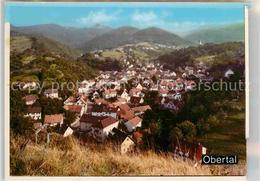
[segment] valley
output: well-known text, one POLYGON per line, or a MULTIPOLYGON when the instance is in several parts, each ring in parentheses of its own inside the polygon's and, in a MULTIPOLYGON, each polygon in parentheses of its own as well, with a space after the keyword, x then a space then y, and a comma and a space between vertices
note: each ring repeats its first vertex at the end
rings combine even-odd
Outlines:
MULTIPOLYGON (((244 164, 246 149, 244 138, 245 104, 245 92, 241 90, 224 90, 218 91, 210 90, 204 90, 206 84, 211 86, 224 80, 227 84, 238 84, 241 80, 243 86, 245 77, 244 72, 245 63, 244 58, 244 43, 240 41, 232 41, 203 43, 197 40, 191 41, 170 32, 154 27, 143 29, 131 27, 122 27, 114 29, 101 26, 84 29, 90 37, 76 37, 74 42, 70 42, 73 34, 80 33, 83 29, 65 28, 55 25, 40 25, 31 27, 11 27, 11 41, 10 82, 17 90, 11 90, 11 135, 14 139, 12 147, 13 157, 17 157, 17 145, 30 139, 29 148, 33 153, 41 155, 42 145, 46 144, 61 147, 61 142, 65 142, 66 149, 75 151, 81 154, 87 152, 92 154, 104 147, 109 150, 110 156, 116 160, 122 157, 129 159, 129 154, 136 154, 134 159, 146 159, 150 153, 159 161, 169 157, 173 158, 172 167, 179 167, 179 163, 189 170, 182 174, 190 174, 201 170, 192 166, 201 161, 202 149, 206 149, 207 153, 236 154, 241 160, 239 168, 233 170, 227 174, 238 173, 243 175, 244 171, 240 166, 244 164), (91 151, 84 149, 86 145, 93 147, 91 151), (45 31, 43 27, 55 30, 55 32, 45 31), (119 147, 115 150, 111 149, 110 145, 119 147), (232 135, 226 130, 233 130, 232 135), (62 85, 66 88, 54 87, 58 86, 62 85), (57 33, 57 27, 62 33, 57 33), (22 135, 21 140, 16 137, 22 135), (56 138, 61 141, 55 142, 56 138)), ((31 174, 35 171, 27 161, 34 162, 36 158, 31 159, 13 159, 12 172, 16 174, 24 174, 25 170, 20 172, 16 170, 17 160, 21 161, 26 167, 31 169, 26 173, 31 174)), ((208 166, 205 174, 218 174, 227 168, 221 167, 214 169, 208 166)), ((85 174, 98 174, 105 175, 111 171, 107 170, 94 170, 81 171, 85 174)), ((49 148, 50 155, 57 154, 53 148, 49 148)), ((137 174, 130 170, 121 175, 137 174)), ((60 174, 58 168, 50 174, 60 174)), ((47 170, 43 169, 43 174, 47 174, 47 170)), ((72 171, 65 174, 73 175, 72 171)), ((147 163, 147 169, 152 167, 147 163)), ((142 169, 141 174, 147 174, 142 169)), ((154 176, 159 173, 154 171, 154 176)), ((120 163, 115 161, 116 166, 120 163)))

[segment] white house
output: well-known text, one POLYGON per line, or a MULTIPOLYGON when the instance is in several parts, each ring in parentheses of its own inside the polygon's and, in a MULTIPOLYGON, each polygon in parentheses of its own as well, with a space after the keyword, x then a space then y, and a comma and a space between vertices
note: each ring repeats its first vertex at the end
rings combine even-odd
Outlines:
POLYGON ((224 76, 228 78, 234 74, 234 72, 230 69, 229 69, 225 72, 224 76))
POLYGON ((117 118, 117 108, 110 107, 101 105, 93 105, 91 115, 94 116, 102 117, 109 116, 115 118, 117 118))
POLYGON ((136 144, 135 143, 133 139, 129 136, 127 136, 121 144, 120 146, 121 152, 121 154, 124 154, 128 152, 133 150, 136 144))
POLYGON ((106 100, 107 99, 113 98, 117 96, 117 91, 113 89, 107 89, 103 92, 103 96, 106 100))
POLYGON ((26 105, 33 105, 36 101, 38 98, 38 96, 36 95, 28 95, 22 98, 25 102, 26 105))
POLYGON ((25 117, 29 117, 35 120, 37 120, 41 119, 41 109, 42 111, 41 107, 28 107, 27 109, 27 113, 23 116, 25 117))
POLYGON ((44 91, 44 95, 48 98, 59 98, 58 93, 58 89, 48 89, 44 91))
POLYGON ((143 86, 139 83, 136 87, 137 89, 142 90, 143 88, 143 86))
POLYGON ((174 96, 175 101, 176 100, 180 100, 178 101, 182 100, 182 97, 180 93, 176 93, 174 96))
POLYGON ((128 102, 130 101, 130 98, 129 94, 128 94, 126 89, 124 89, 123 93, 119 96, 124 99, 128 102))
POLYGON ((131 132, 137 128, 137 127, 141 127, 142 125, 142 119, 139 117, 137 116, 133 118, 126 122, 125 125, 126 126, 128 131, 131 132))

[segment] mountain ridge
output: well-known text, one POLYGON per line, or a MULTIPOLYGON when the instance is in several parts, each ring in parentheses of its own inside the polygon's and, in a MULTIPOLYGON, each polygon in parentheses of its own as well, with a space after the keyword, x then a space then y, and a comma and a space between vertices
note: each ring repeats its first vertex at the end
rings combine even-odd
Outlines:
POLYGON ((237 23, 233 24, 230 24, 221 26, 202 28, 192 32, 184 37, 186 39, 193 42, 199 43, 199 41, 202 41, 202 43, 221 43, 231 41, 244 41, 244 23, 237 23))
POLYGON ((181 46, 186 45, 192 43, 185 40, 179 36, 175 34, 159 28, 155 27, 149 27, 144 29, 140 29, 132 27, 120 27, 102 35, 91 40, 86 42, 83 48, 84 48, 85 51, 91 51, 101 49, 107 49, 114 48, 120 46, 124 44, 128 44, 144 42, 149 42, 167 45, 181 46))

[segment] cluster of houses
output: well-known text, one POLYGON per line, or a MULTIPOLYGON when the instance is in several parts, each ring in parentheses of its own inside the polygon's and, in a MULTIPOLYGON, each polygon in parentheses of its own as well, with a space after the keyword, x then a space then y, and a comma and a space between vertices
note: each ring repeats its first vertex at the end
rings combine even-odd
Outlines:
MULTIPOLYGON (((136 145, 141 143, 143 134, 141 130, 144 113, 149 110, 152 110, 150 106, 146 104, 146 95, 150 92, 157 92, 157 97, 153 100, 163 109, 168 109, 175 112, 180 110, 184 104, 182 94, 196 87, 195 81, 190 77, 194 76, 202 81, 206 78, 211 79, 206 69, 202 67, 198 68, 187 66, 177 72, 167 70, 163 70, 162 66, 158 64, 150 64, 146 66, 140 65, 130 66, 121 72, 115 71, 100 71, 99 76, 92 80, 85 80, 80 83, 72 96, 65 99, 63 109, 76 113, 76 120, 69 126, 64 135, 67 136, 75 132, 94 139, 98 142, 103 142, 108 139, 119 140, 121 145, 121 152, 125 153, 133 149, 136 145)), ((64 114, 42 115, 42 107, 34 105, 39 98, 38 95, 28 95, 23 98, 27 107, 27 113, 23 116, 32 118, 35 122, 34 127, 38 132, 42 129, 47 127, 62 126, 64 123, 64 114)), ((59 90, 55 89, 46 89, 43 94, 46 98, 59 99, 59 90)), ((229 71, 229 74, 233 73, 229 71)))

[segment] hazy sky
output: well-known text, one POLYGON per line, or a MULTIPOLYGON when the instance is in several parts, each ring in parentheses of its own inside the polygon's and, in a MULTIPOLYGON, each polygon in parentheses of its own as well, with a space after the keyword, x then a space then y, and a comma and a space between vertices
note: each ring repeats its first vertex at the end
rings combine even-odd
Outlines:
POLYGON ((128 26, 133 26, 143 28, 155 26, 174 32, 184 33, 193 30, 202 26, 210 26, 244 22, 244 5, 241 3, 188 3, 77 3, 24 3, 7 3, 5 15, 7 21, 16 26, 23 26, 39 24, 57 24, 65 26, 90 27, 99 24, 113 27, 128 26))

